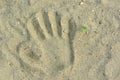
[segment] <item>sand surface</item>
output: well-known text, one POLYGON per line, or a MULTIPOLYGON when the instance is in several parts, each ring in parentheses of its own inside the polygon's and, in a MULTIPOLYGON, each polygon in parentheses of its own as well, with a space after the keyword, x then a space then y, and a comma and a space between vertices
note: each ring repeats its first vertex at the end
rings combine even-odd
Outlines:
POLYGON ((120 80, 120 0, 0 0, 0 80, 120 80))

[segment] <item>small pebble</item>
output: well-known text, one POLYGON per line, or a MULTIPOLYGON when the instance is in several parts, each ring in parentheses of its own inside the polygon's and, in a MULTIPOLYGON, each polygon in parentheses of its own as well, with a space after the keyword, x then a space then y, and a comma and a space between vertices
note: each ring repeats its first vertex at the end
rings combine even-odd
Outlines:
POLYGON ((84 3, 85 2, 80 2, 79 5, 83 5, 84 3))
POLYGON ((82 2, 79 4, 83 5, 85 3, 82 2))
POLYGON ((92 10, 92 12, 95 12, 95 10, 92 10))

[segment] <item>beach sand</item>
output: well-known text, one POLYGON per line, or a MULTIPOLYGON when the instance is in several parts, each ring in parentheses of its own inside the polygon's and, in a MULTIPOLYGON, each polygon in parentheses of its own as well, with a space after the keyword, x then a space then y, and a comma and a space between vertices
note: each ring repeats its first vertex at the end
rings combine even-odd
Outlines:
POLYGON ((120 57, 119 59, 120 53, 120 0, 0 0, 0 80, 120 80, 120 57))

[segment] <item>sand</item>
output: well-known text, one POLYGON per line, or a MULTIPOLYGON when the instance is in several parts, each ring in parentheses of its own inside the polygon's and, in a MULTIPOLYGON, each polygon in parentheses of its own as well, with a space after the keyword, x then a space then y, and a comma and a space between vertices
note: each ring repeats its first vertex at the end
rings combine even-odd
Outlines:
POLYGON ((120 0, 0 0, 0 80, 120 80, 120 57, 119 59, 120 53, 120 0))

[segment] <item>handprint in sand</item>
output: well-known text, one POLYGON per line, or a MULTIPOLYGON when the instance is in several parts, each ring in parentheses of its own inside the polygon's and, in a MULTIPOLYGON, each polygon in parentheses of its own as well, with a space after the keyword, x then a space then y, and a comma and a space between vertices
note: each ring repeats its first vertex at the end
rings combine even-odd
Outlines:
POLYGON ((22 60, 26 63, 33 67, 40 69, 41 69, 47 74, 52 75, 50 74, 55 74, 59 72, 73 64, 74 58, 74 54, 72 49, 72 45, 71 43, 72 37, 70 36, 73 36, 74 32, 71 31, 71 28, 75 26, 74 20, 70 18, 71 17, 66 14, 64 15, 60 15, 56 12, 52 11, 48 12, 43 12, 45 13, 40 12, 36 14, 30 19, 28 20, 27 25, 28 32, 29 32, 35 43, 35 45, 36 45, 40 48, 41 52, 41 56, 39 56, 33 53, 32 50, 33 49, 23 49, 25 48, 21 46, 19 50, 19 54, 22 60), (31 56, 33 57, 30 57, 31 56))

